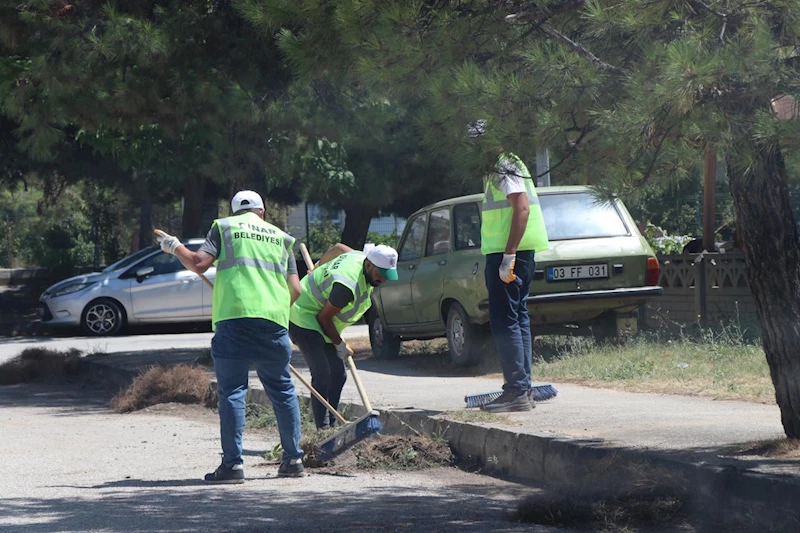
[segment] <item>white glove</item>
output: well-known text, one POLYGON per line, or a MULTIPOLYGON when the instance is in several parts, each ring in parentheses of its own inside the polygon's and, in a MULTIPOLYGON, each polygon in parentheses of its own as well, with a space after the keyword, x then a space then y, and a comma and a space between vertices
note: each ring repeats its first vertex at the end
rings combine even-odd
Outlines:
POLYGON ((343 340, 338 344, 334 345, 336 349, 338 357, 343 360, 346 360, 348 356, 352 356, 354 353, 353 349, 343 340))
POLYGON ((499 268, 499 276, 502 281, 507 284, 513 282, 516 278, 514 271, 515 262, 516 258, 516 254, 503 254, 503 259, 501 264, 499 268))
POLYGON ((174 254, 176 249, 181 245, 180 241, 177 237, 170 235, 165 232, 161 230, 155 229, 154 232, 157 236, 157 241, 160 245, 163 252, 171 254, 174 254))

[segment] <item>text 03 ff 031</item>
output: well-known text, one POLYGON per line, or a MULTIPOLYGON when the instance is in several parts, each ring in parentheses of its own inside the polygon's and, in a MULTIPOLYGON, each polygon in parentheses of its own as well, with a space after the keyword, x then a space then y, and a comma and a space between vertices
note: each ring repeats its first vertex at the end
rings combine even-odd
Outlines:
POLYGON ((579 265, 559 267, 548 267, 547 272, 547 281, 555 281, 583 279, 604 278, 608 277, 608 264, 596 264, 594 265, 579 265))

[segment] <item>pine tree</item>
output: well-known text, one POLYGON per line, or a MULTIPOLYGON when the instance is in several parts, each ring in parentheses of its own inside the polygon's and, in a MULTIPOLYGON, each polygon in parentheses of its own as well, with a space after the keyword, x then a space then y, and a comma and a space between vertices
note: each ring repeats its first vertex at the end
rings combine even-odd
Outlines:
MULTIPOLYGON (((281 28, 282 47, 306 76, 328 69, 345 71, 375 91, 418 111, 414 119, 427 146, 477 177, 488 163, 484 154, 500 145, 530 159, 536 146, 549 146, 560 156, 553 166, 557 182, 588 182, 635 200, 642 191, 687 179, 709 146, 723 154, 745 251, 749 278, 784 428, 789 437, 800 438, 800 252, 796 222, 790 207, 786 150, 798 142, 798 119, 778 120, 772 103, 777 96, 800 97, 796 44, 800 35, 800 1, 746 2, 742 0, 593 0, 487 1, 300 0, 295 2, 272 2, 274 19, 281 28), (486 120, 487 132, 476 146, 466 139, 466 127, 478 118, 486 120)), ((241 0, 248 10, 266 2, 241 0)))

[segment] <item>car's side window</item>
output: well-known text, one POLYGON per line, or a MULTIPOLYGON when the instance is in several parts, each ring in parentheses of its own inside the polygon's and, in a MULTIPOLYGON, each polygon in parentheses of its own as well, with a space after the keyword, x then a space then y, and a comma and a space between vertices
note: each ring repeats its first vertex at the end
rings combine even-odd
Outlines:
POLYGON ((443 208, 431 212, 429 218, 426 247, 426 256, 430 256, 444 254, 450 252, 450 238, 451 234, 450 217, 450 212, 449 208, 443 208))
POLYGON ((153 267, 154 269, 151 275, 158 275, 174 273, 185 269, 181 262, 173 255, 165 253, 161 253, 147 259, 136 266, 136 270, 148 267, 153 267))
POLYGON ((422 256, 424 243, 424 238, 426 222, 426 217, 424 213, 411 220, 408 224, 408 230, 399 251, 399 261, 405 261, 418 259, 422 256))
POLYGON ((477 203, 467 203, 454 206, 453 212, 455 239, 455 246, 456 250, 461 250, 481 247, 481 221, 479 208, 477 203))
MULTIPOLYGON (((138 270, 149 267, 153 267, 153 271, 150 275, 159 275, 175 273, 186 269, 178 259, 177 257, 171 254, 163 253, 157 253, 157 254, 142 261, 131 268, 123 277, 133 277, 138 270)), ((185 246, 192 251, 197 251, 199 248, 199 244, 189 244, 185 246)))

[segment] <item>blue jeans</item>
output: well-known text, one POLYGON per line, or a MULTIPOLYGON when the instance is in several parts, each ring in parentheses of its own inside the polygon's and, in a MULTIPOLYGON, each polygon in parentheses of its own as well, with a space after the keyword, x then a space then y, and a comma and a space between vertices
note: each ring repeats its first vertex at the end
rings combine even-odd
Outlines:
POLYGON ((220 427, 223 456, 222 463, 228 467, 242 463, 242 440, 245 423, 245 398, 247 393, 250 362, 254 365, 258 375, 271 402, 277 420, 284 460, 302 457, 303 452, 300 448, 300 410, 289 368, 292 351, 287 329, 269 320, 253 318, 242 318, 218 322, 211 346, 218 386, 220 427))
POLYGON ((503 257, 502 253, 490 254, 486 255, 485 279, 489 297, 489 310, 490 324, 505 382, 504 388, 521 393, 529 390, 532 382, 532 339, 529 316, 526 302, 535 265, 533 251, 517 251, 514 271, 517 279, 507 285, 499 277, 499 269, 503 257))

